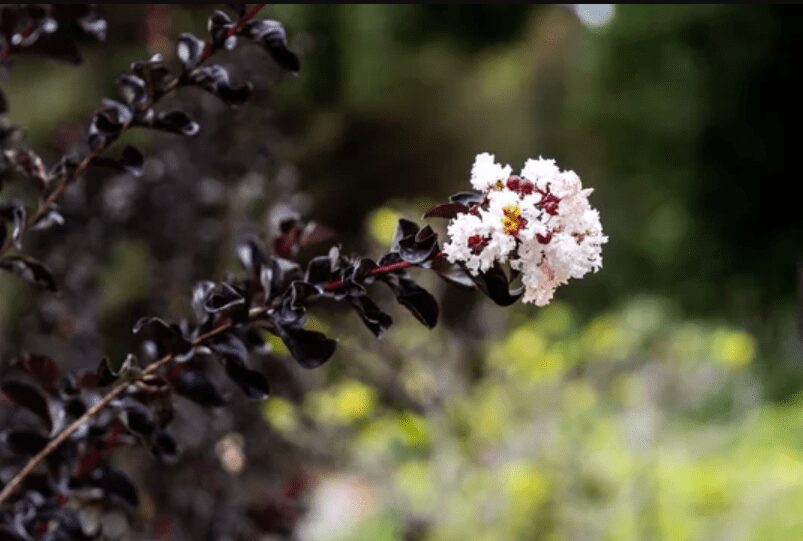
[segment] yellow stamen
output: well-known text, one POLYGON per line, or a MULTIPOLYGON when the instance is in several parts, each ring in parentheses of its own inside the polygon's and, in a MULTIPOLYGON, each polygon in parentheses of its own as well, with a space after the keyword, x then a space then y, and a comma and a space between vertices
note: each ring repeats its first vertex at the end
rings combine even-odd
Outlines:
POLYGON ((503 208, 504 216, 502 222, 505 232, 510 235, 516 235, 520 229, 524 226, 524 220, 521 216, 521 209, 516 205, 509 205, 503 208))

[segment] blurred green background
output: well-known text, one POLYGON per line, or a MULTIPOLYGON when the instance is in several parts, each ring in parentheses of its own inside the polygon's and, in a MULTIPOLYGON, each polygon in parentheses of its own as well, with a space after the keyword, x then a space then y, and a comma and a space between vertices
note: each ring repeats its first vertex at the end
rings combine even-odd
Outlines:
MULTIPOLYGON (((320 540, 471 539, 493 540, 544 539, 790 540, 803 538, 803 383, 800 298, 803 225, 796 170, 802 14, 798 9, 764 6, 279 6, 267 8, 287 26, 291 44, 303 55, 302 73, 258 92, 286 143, 271 151, 295 167, 309 202, 304 215, 335 229, 346 249, 381 255, 401 214, 417 219, 426 206, 466 187, 473 155, 486 150, 517 168, 529 157, 553 157, 596 189, 592 198, 609 237, 602 272, 561 288, 553 305, 543 309, 520 305, 503 312, 475 296, 423 279, 443 301, 443 325, 429 333, 396 310, 397 324, 380 344, 349 318, 321 318, 314 323, 343 338, 338 356, 312 380, 304 396, 275 396, 262 407, 265 432, 299 449, 316 449, 322 454, 308 512, 299 524, 299 538, 320 540)), ((3 83, 12 105, 10 116, 37 148, 53 145, 53 126, 82 121, 114 83, 107 77, 161 44, 186 28, 201 33, 208 10, 201 7, 160 7, 165 28, 148 34, 141 21, 156 7, 107 7, 109 45, 86 47, 87 64, 77 68, 44 61, 18 65, 3 83), (143 46, 142 34, 157 36, 143 46)), ((125 232, 103 266, 102 297, 117 310, 130 309, 140 298, 159 294, 148 280, 149 242, 125 232)), ((5 277, 0 282, 0 324, 12 329, 16 287, 5 277)))

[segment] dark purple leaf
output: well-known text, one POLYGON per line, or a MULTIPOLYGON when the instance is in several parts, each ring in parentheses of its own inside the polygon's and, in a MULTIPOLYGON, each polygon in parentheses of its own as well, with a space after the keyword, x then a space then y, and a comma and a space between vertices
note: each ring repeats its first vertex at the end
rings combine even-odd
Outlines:
POLYGON ((196 67, 203 57, 205 46, 204 41, 189 33, 181 33, 177 41, 176 53, 186 71, 196 67))
POLYGON ((151 448, 152 452, 165 462, 171 463, 177 460, 179 452, 179 447, 174 437, 165 428, 157 432, 153 438, 151 444, 151 448))
POLYGON ((121 406, 123 413, 122 419, 129 431, 148 440, 155 432, 158 426, 158 421, 156 415, 143 403, 131 397, 126 397, 121 402, 121 406))
POLYGON ((386 275, 385 282, 389 285, 396 295, 398 302, 407 308, 413 315, 416 319, 429 328, 433 328, 437 323, 439 312, 438 304, 435 298, 427 291, 411 279, 403 276, 386 275))
POLYGON ((39 262, 30 257, 22 255, 12 255, 0 259, 0 269, 6 270, 15 274, 27 283, 37 288, 48 290, 53 292, 57 291, 57 286, 55 280, 49 270, 39 262))
POLYGON ((218 65, 213 65, 195 68, 191 71, 187 78, 190 84, 200 87, 216 96, 229 105, 241 105, 246 101, 250 95, 253 88, 250 83, 235 87, 230 84, 229 75, 226 69, 218 65))
POLYGON ((54 423, 53 414, 51 408, 51 402, 43 391, 38 387, 26 381, 15 379, 8 379, 0 383, 0 388, 9 400, 21 407, 27 409, 36 415, 49 433, 54 429, 54 423))
POLYGON ((477 205, 481 204, 484 199, 484 193, 477 191, 469 191, 465 192, 459 192, 449 196, 449 201, 462 204, 466 206, 477 205))
POLYGON ((32 231, 44 231, 56 225, 64 225, 65 221, 61 213, 56 208, 50 208, 43 214, 36 221, 29 229, 32 231))
POLYGON ((95 114, 90 125, 88 141, 90 147, 94 150, 101 146, 109 144, 118 138, 122 131, 133 119, 133 112, 129 106, 113 100, 104 100, 102 109, 95 114))
POLYGON ((312 284, 301 280, 297 280, 291 283, 290 288, 286 291, 279 309, 275 310, 272 314, 274 321, 279 325, 285 327, 300 327, 304 325, 306 321, 306 310, 304 302, 320 294, 320 289, 312 284))
POLYGON ((299 265, 292 261, 279 257, 273 257, 271 260, 271 268, 272 272, 271 277, 271 287, 272 291, 281 292, 285 291, 293 281, 303 279, 303 273, 299 265))
POLYGON ((107 25, 106 21, 96 12, 94 5, 88 4, 52 4, 50 7, 50 15, 55 19, 59 21, 74 21, 81 29, 85 33, 100 41, 104 41, 106 37, 107 25))
POLYGON ((162 354, 184 355, 192 349, 192 343, 184 337, 180 327, 175 324, 169 324, 160 318, 152 317, 147 317, 139 319, 133 329, 133 334, 139 334, 143 329, 148 329, 162 354))
POLYGON ((238 258, 243 267, 248 273, 249 277, 255 282, 259 282, 262 270, 268 263, 268 259, 264 248, 261 241, 255 235, 250 235, 237 244, 237 252, 238 258))
POLYGON ((523 293, 523 288, 518 288, 515 290, 510 290, 510 280, 502 268, 497 265, 487 271, 471 277, 478 287, 482 291, 499 306, 508 306, 518 301, 523 293))
POLYGON ((118 87, 123 101, 139 111, 149 103, 149 92, 146 83, 141 77, 130 74, 122 75, 118 80, 118 87))
POLYGON ((106 20, 95 13, 90 13, 78 19, 78 22, 83 31, 100 41, 105 41, 106 38, 107 26, 106 20))
POLYGON ((416 265, 419 265, 428 261, 433 257, 438 248, 437 235, 431 227, 428 225, 421 229, 414 235, 409 234, 399 239, 397 244, 399 254, 403 260, 416 265))
POLYGON ((151 121, 149 125, 154 128, 169 132, 187 136, 196 136, 201 127, 195 122, 183 111, 159 112, 151 121))
POLYGON ((205 324, 209 319, 209 315, 204 306, 204 302, 208 294, 215 286, 214 282, 208 281, 202 281, 197 283, 193 289, 192 301, 191 302, 193 311, 196 319, 199 324, 205 324))
POLYGON ((70 418, 76 419, 85 413, 87 409, 87 407, 83 400, 79 398, 75 398, 66 401, 64 405, 65 411, 70 418))
POLYGON ((25 231, 27 220, 27 212, 25 206, 21 203, 16 201, 12 201, 7 203, 0 203, 0 220, 5 220, 13 223, 12 238, 15 247, 19 250, 22 246, 22 237, 25 231))
POLYGON ((240 31, 240 34, 250 38, 259 43, 264 47, 278 64, 285 69, 292 72, 298 72, 300 68, 300 61, 297 55, 287 48, 287 38, 285 30, 282 24, 274 20, 262 19, 247 22, 240 31))
POLYGON ((144 164, 144 157, 134 146, 126 146, 123 150, 120 160, 122 167, 134 176, 141 176, 144 164))
POLYGON ((0 443, 13 453, 18 455, 31 456, 37 453, 46 446, 49 440, 46 436, 42 435, 39 431, 26 429, 15 429, 0 433, 0 443))
POLYGON ((363 322, 377 338, 381 338, 392 324, 392 318, 381 310, 369 297, 364 295, 350 298, 350 302, 360 316, 363 322))
POLYGON ((336 348, 336 342, 319 332, 302 329, 285 328, 277 328, 276 332, 281 338, 296 361, 303 367, 309 369, 313 369, 318 367, 327 361, 333 354, 336 348))
POLYGON ((209 378, 202 371, 196 370, 184 369, 179 372, 172 382, 176 392, 204 407, 219 407, 224 405, 225 401, 209 378))
POLYGON ((107 465, 94 469, 86 482, 101 489, 107 497, 133 507, 137 507, 139 502, 138 492, 128 475, 121 471, 110 466, 107 465))
POLYGON ((224 282, 217 285, 207 292, 203 302, 203 306, 206 311, 211 314, 215 314, 228 311, 245 306, 245 298, 234 287, 229 284, 224 282))
POLYGON ((225 13, 219 10, 214 10, 208 21, 208 30, 211 36, 212 40, 216 47, 224 47, 227 41, 229 31, 234 27, 234 23, 230 17, 225 13))
POLYGON ((267 398, 269 394, 269 386, 267 381, 261 373, 255 370, 250 369, 236 359, 237 358, 225 357, 225 369, 226 373, 231 380, 238 385, 243 392, 250 398, 260 400, 267 398))
POLYGON ((476 287, 475 282, 466 270, 458 265, 450 263, 444 258, 433 258, 433 269, 442 279, 451 284, 465 288, 472 289, 476 287))
POLYGON ((209 348, 224 360, 233 360, 240 364, 245 365, 248 360, 248 350, 244 342, 237 336, 231 332, 220 335, 212 339, 208 344, 209 348))
POLYGON ((138 368, 138 362, 135 356, 129 354, 118 369, 113 368, 108 357, 105 357, 101 360, 92 380, 82 378, 81 387, 105 387, 115 382, 120 377, 138 368))
POLYGON ((397 226, 391 245, 391 251, 399 251, 399 243, 402 239, 415 236, 420 230, 419 226, 414 222, 405 218, 400 218, 398 221, 397 226))
POLYGON ((461 203, 453 202, 436 205, 429 209, 424 213, 423 218, 431 218, 435 217, 440 218, 451 219, 455 218, 458 214, 468 212, 469 208, 461 203))
POLYGON ((315 284, 323 284, 334 279, 334 270, 332 266, 332 259, 328 256, 318 256, 311 259, 307 266, 305 277, 305 281, 315 284))
POLYGON ((137 177, 141 176, 144 164, 144 157, 134 146, 126 146, 119 158, 114 158, 100 157, 95 160, 95 165, 103 166, 127 172, 137 177))
POLYGON ((271 349, 270 345, 266 341, 263 335, 257 327, 249 326, 239 331, 239 335, 250 352, 260 354, 265 354, 270 353, 271 349))
POLYGON ((173 79, 173 77, 165 66, 161 55, 156 54, 146 61, 139 61, 132 63, 131 68, 134 73, 145 82, 148 95, 152 98, 161 96, 173 79))

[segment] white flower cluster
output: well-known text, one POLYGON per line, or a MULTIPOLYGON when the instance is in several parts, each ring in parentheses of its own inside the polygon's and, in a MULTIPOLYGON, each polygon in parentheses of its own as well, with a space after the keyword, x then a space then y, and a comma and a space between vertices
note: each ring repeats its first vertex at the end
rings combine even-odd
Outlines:
POLYGON ((528 159, 519 175, 513 175, 511 167, 496 163, 494 155, 484 153, 477 155, 471 171, 471 182, 474 188, 484 193, 483 203, 469 207, 468 212, 458 214, 448 225, 448 241, 442 252, 451 263, 461 262, 474 275, 492 268, 496 262, 509 263, 512 268, 520 271, 525 290, 522 300, 542 306, 550 302, 556 288, 573 278, 580 278, 590 271, 596 271, 602 266, 601 247, 608 239, 603 235, 598 210, 591 208, 588 198, 593 189, 583 189, 580 179, 573 171, 561 171, 552 159, 528 159))

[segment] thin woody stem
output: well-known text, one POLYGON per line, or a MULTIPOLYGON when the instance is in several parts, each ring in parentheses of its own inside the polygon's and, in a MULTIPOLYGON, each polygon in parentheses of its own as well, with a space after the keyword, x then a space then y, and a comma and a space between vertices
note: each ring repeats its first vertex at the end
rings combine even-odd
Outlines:
MULTIPOLYGON (((92 150, 78 165, 74 171, 69 175, 57 186, 53 190, 45 200, 41 202, 36 210, 26 222, 23 232, 27 231, 40 219, 46 214, 61 197, 68 187, 78 180, 89 168, 95 160, 105 153, 115 141, 109 141, 92 150)), ((241 30, 246 23, 255 17, 266 4, 256 4, 228 30, 227 37, 231 37, 241 30)), ((180 79, 176 78, 153 100, 142 108, 147 109, 154 105, 156 101, 173 92, 179 87, 180 79)), ((218 49, 212 41, 207 41, 200 63, 205 61, 218 49)), ((13 240, 10 236, 0 247, 0 258, 13 246, 13 240)), ((131 123, 122 126, 120 135, 132 127, 131 123)), ((8 51, 8 48, 0 52, 0 63, 3 59, 3 51, 8 51)))
MULTIPOLYGON (((41 450, 29 460, 27 464, 0 490, 0 504, 6 501, 38 466, 67 440, 83 425, 107 407, 120 395, 126 391, 132 382, 124 381, 111 388, 103 398, 72 423, 64 429, 41 450)), ((37 208, 25 225, 26 231, 49 211, 70 185, 83 175, 93 162, 111 146, 110 142, 95 148, 81 161, 73 172, 63 180, 37 208)), ((227 37, 231 37, 241 30, 244 24, 255 17, 266 4, 255 4, 229 31, 227 37)), ((197 346, 209 339, 231 328, 235 323, 227 321, 193 340, 192 345, 197 346)), ((142 376, 153 374, 174 360, 175 356, 171 354, 163 357, 150 365, 142 372, 142 376)), ((174 79, 162 93, 146 107, 151 107, 158 99, 176 90, 179 85, 179 79, 174 79)), ((207 42, 201 62, 206 60, 216 51, 216 47, 212 42, 207 42)), ((6 253, 14 242, 8 238, 0 247, 0 256, 6 253)), ((255 318, 264 312, 265 306, 249 310, 249 319, 255 318)), ((11 51, 7 48, 0 52, 0 61, 4 60, 11 51)), ((130 128, 132 124, 126 124, 120 133, 130 128)))
MULTIPOLYGON (((8 482, 0 493, 0 504, 6 501, 19 487, 28 476, 52 453, 83 425, 111 404, 113 400, 126 391, 132 383, 131 381, 124 381, 111 388, 103 398, 63 430, 40 451, 28 461, 26 465, 8 482)), ((195 347, 233 327, 234 323, 228 320, 209 331, 199 336, 192 341, 192 346, 195 347)), ((142 377, 155 373, 175 359, 175 354, 169 354, 149 365, 142 373, 142 377)), ((257 318, 264 313, 267 307, 257 307, 249 310, 249 320, 257 318)))
MULTIPOLYGON (((416 264, 405 261, 393 263, 377 267, 369 272, 370 276, 378 276, 405 269, 416 266, 416 264)), ((345 282, 343 278, 326 283, 323 288, 328 291, 333 291, 343 286, 345 282)), ((444 253, 439 251, 434 256, 434 258, 441 257, 444 253)))
MULTIPOLYGON (((19 487, 26 478, 51 454, 84 424, 111 404, 114 399, 124 392, 133 382, 124 381, 112 387, 102 399, 62 431, 53 439, 22 468, 6 485, 0 493, 0 504, 6 501, 19 487)), ((228 330, 234 326, 234 322, 227 320, 211 330, 199 336, 192 341, 192 346, 197 347, 212 338, 228 330)), ((370 276, 377 276, 412 267, 417 265, 404 261, 378 266, 370 272, 370 276)), ((155 373, 175 359, 175 355, 169 354, 149 365, 142 373, 142 377, 155 373)), ((269 307, 260 306, 249 310, 248 321, 254 320, 263 314, 269 307)), ((329 282, 323 288, 329 291, 337 289, 343 285, 344 280, 340 279, 329 282)), ((434 257, 441 257, 443 252, 437 252, 434 257)))
MULTIPOLYGON (((84 424, 106 408, 131 385, 132 381, 124 381, 111 388, 103 398, 62 431, 53 439, 22 468, 6 485, 0 493, 0 504, 6 501, 19 487, 28 476, 51 454, 84 424)), ((192 341, 192 347, 199 346, 208 340, 232 328, 234 324, 231 320, 227 320, 211 330, 199 336, 192 341)), ((417 265, 404 261, 378 266, 370 272, 370 276, 377 276, 412 267, 417 265)), ((175 359, 175 354, 169 354, 152 363, 142 372, 141 377, 155 373, 175 359)), ((261 306, 249 310, 248 319, 252 320, 262 315, 269 307, 261 306)), ((329 282, 323 288, 329 291, 337 289, 343 285, 344 280, 340 279, 329 282)), ((438 252, 434 257, 441 257, 443 252, 438 252)))

